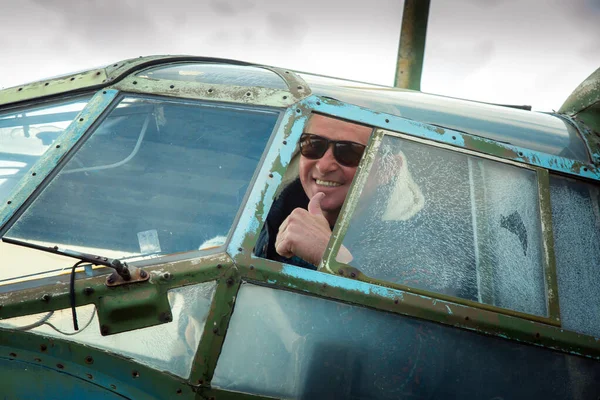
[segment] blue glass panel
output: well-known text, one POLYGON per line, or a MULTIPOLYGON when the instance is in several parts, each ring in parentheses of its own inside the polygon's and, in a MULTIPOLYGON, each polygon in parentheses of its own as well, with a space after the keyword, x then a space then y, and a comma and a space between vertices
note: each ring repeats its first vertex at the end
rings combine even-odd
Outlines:
POLYGON ((600 190, 597 186, 557 176, 551 176, 551 199, 559 297, 562 326, 567 329, 586 334, 600 337, 600 314, 598 310, 600 299, 600 190))
POLYGON ((179 64, 155 67, 141 72, 137 76, 154 79, 163 79, 214 84, 246 86, 256 86, 275 89, 288 90, 287 85, 283 79, 273 72, 269 70, 257 67, 215 63, 181 63, 179 64))
POLYGON ((562 119, 546 114, 475 102, 386 87, 379 87, 347 81, 331 80, 308 74, 299 74, 309 85, 314 94, 333 98, 352 104, 429 124, 441 126, 525 148, 584 162, 590 161, 586 146, 574 127, 562 119))
POLYGON ((55 244, 59 246, 119 258, 131 256, 169 254, 220 245, 224 242, 272 131, 280 112, 256 108, 158 99, 124 98, 108 116, 33 203, 7 232, 7 236, 20 239, 55 244))
POLYGON ((390 136, 384 136, 350 222, 343 244, 354 257, 349 263, 370 277, 531 314, 546 316, 545 278, 537 179, 535 171, 390 136))
POLYGON ((19 180, 26 175, 33 165, 67 127, 88 102, 88 97, 29 107, 15 111, 0 113, 0 204, 4 203, 10 193, 19 180))
POLYGON ((306 399, 595 399, 600 391, 600 363, 592 360, 420 320, 294 293, 246 284, 238 292, 235 308, 211 385, 223 389, 284 398, 306 399))

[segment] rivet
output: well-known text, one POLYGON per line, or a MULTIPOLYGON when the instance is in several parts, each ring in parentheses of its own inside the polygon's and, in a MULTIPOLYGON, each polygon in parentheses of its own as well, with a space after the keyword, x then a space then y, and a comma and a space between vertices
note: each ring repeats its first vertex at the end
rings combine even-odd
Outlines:
POLYGON ((87 373, 86 376, 88 379, 93 379, 93 376, 91 374, 87 373))
POLYGON ((147 276, 147 272, 143 270, 141 270, 140 273, 140 278, 145 279, 147 276))
POLYGON ((168 272, 166 272, 162 274, 162 278, 165 280, 169 280, 171 278, 171 274, 168 272))
POLYGON ((32 174, 32 176, 36 176, 37 175, 34 171, 32 174))
POLYGON ((469 321, 470 320, 469 316, 466 316, 465 319, 465 321, 469 321))
POLYGON ((18 91, 22 91, 23 89, 24 88, 19 88, 18 91))
POLYGON ((344 275, 344 272, 341 268, 338 272, 339 275, 344 275))
POLYGON ((76 78, 72 77, 71 76, 70 81, 72 81, 76 78))
POLYGON ((284 145, 287 145, 287 141, 285 139, 283 142, 284 145))
POLYGON ((170 87, 172 90, 175 86, 174 85, 170 85, 170 87))
POLYGON ((219 269, 223 268, 222 267, 222 264, 218 264, 217 267, 219 269))
POLYGON ((101 74, 101 73, 99 70, 96 74, 97 76, 101 74))
POLYGON ((396 298, 394 301, 394 304, 398 304, 399 302, 398 298, 397 300, 396 298))
POLYGON ((116 390, 116 385, 112 384, 110 385, 111 389, 116 390))
POLYGON ((49 302, 51 298, 50 294, 44 294, 41 299, 41 300, 45 302, 49 302))
POLYGON ((286 74, 289 74, 289 71, 285 71, 286 74))
POLYGON ((254 265, 251 265, 249 266, 250 270, 254 270, 255 266, 254 268, 254 265))
POLYGON ((271 172, 269 175, 270 178, 273 178, 273 174, 271 172))
POLYGON ((85 119, 82 118, 80 118, 79 121, 81 122, 85 119))
POLYGON ((233 285, 234 281, 233 278, 229 277, 231 278, 229 278, 226 280, 226 284, 229 286, 233 285))
POLYGON ((212 93, 213 91, 213 90, 211 87, 209 90, 208 88, 208 93, 212 93))
POLYGON ((13 201, 7 201, 7 203, 9 206, 12 202, 13 201))
POLYGON ((303 87, 301 86, 297 86, 298 91, 299 90, 303 90, 303 87))
POLYGON ((216 334, 218 333, 218 328, 216 327, 214 327, 212 331, 215 335, 216 334))
POLYGON ((41 345, 40 346, 40 350, 43 352, 47 351, 47 345, 43 344, 41 345))
POLYGON ((586 173, 588 170, 588 168, 584 167, 583 169, 586 173))
POLYGON ((297 113, 301 113, 301 111, 299 108, 297 109, 296 110, 297 113))
POLYGON ((242 252, 243 250, 242 246, 241 248, 240 246, 238 249, 239 252, 242 252))
POLYGON ((452 136, 452 139, 455 140, 456 140, 456 136, 452 136))
POLYGON ((34 358, 34 361, 38 362, 42 362, 43 361, 39 358, 34 358))
POLYGON ((132 376, 134 379, 139 377, 140 376, 139 372, 134 370, 133 372, 132 370, 132 376))
POLYGON ((135 81, 131 82, 135 85, 137 84, 137 81, 135 81))
POLYGON ((327 288, 327 284, 325 283, 324 282, 322 286, 324 290, 325 289, 327 288))
POLYGON ((91 356, 87 356, 85 359, 85 363, 88 364, 93 364, 94 361, 92 357, 91 356))
POLYGON ((119 64, 114 64, 113 67, 117 67, 118 65, 119 64))
POLYGON ((351 277, 354 278, 356 277, 356 273, 355 272, 351 272, 351 277))
POLYGON ((246 92, 246 96, 251 96, 251 92, 246 92))
POLYGON ((94 289, 91 287, 86 287, 83 289, 83 293, 88 296, 94 293, 94 289))
POLYGON ((9 356, 14 358, 17 357, 17 354, 12 352, 8 354, 10 355, 9 356))
POLYGON ((284 101, 286 98, 287 100, 287 96, 283 96, 284 101))
POLYGON ((112 275, 107 278, 107 283, 109 284, 113 284, 115 281, 114 277, 112 275))
POLYGON ((59 145, 54 146, 57 148, 58 148, 62 147, 59 145))
POLYGON ((182 389, 177 389, 176 393, 179 395, 182 394, 182 389))
POLYGON ((60 364, 56 364, 57 368, 62 369, 64 369, 64 365, 59 363, 60 364))
POLYGON ((389 119, 386 119, 385 122, 388 123, 389 123, 389 119))
POLYGON ((523 153, 521 152, 518 153, 519 156, 523 156, 523 153))
POLYGON ((316 103, 317 105, 321 105, 321 102, 317 101, 316 103))
POLYGON ((49 84, 49 82, 46 82, 44 86, 48 86, 49 84))
POLYGON ((108 92, 104 91, 103 90, 103 94, 106 94, 108 92))

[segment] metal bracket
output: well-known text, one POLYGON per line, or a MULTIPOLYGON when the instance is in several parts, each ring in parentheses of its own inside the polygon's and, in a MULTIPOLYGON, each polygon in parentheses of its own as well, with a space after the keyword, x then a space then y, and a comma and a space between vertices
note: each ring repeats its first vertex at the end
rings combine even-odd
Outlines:
POLYGON ((148 281, 150 277, 148 273, 140 268, 125 266, 129 269, 130 279, 126 280, 120 275, 115 270, 111 275, 106 278, 106 287, 114 287, 139 282, 148 281))

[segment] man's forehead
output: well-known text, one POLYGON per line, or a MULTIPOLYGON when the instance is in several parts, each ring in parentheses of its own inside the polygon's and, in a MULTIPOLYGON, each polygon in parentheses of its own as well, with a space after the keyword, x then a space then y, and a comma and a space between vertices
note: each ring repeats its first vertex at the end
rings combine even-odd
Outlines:
POLYGON ((348 140, 366 144, 372 131, 373 128, 346 121, 318 114, 312 114, 308 122, 305 132, 319 135, 336 140, 348 140))

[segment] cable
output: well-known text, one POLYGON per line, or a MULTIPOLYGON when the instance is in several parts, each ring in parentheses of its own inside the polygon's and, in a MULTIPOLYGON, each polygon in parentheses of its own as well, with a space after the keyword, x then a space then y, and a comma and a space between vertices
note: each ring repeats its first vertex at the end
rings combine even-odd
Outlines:
POLYGON ((69 170, 63 170, 60 174, 68 174, 78 172, 93 171, 116 168, 126 163, 134 157, 137 153, 140 147, 148 126, 150 117, 151 114, 148 114, 145 120, 141 131, 136 144, 132 152, 129 156, 122 160, 116 163, 111 164, 92 167, 80 168, 73 169, 69 170))
POLYGON ((65 332, 59 329, 51 323, 49 322, 43 322, 43 324, 48 326, 60 334, 70 336, 78 334, 85 330, 91 323, 93 321, 96 311, 95 307, 94 310, 91 314, 91 316, 89 320, 81 329, 74 332, 65 332))
POLYGON ((38 327, 46 323, 46 322, 54 313, 54 311, 49 311, 46 315, 36 322, 31 324, 19 327, 11 328, 9 329, 13 329, 19 331, 27 331, 38 327))
POLYGON ((74 329, 76 332, 78 329, 78 324, 76 311, 75 300, 75 292, 74 288, 75 276, 75 269, 80 265, 86 262, 81 260, 74 264, 71 270, 70 281, 70 298, 73 321, 74 329))

